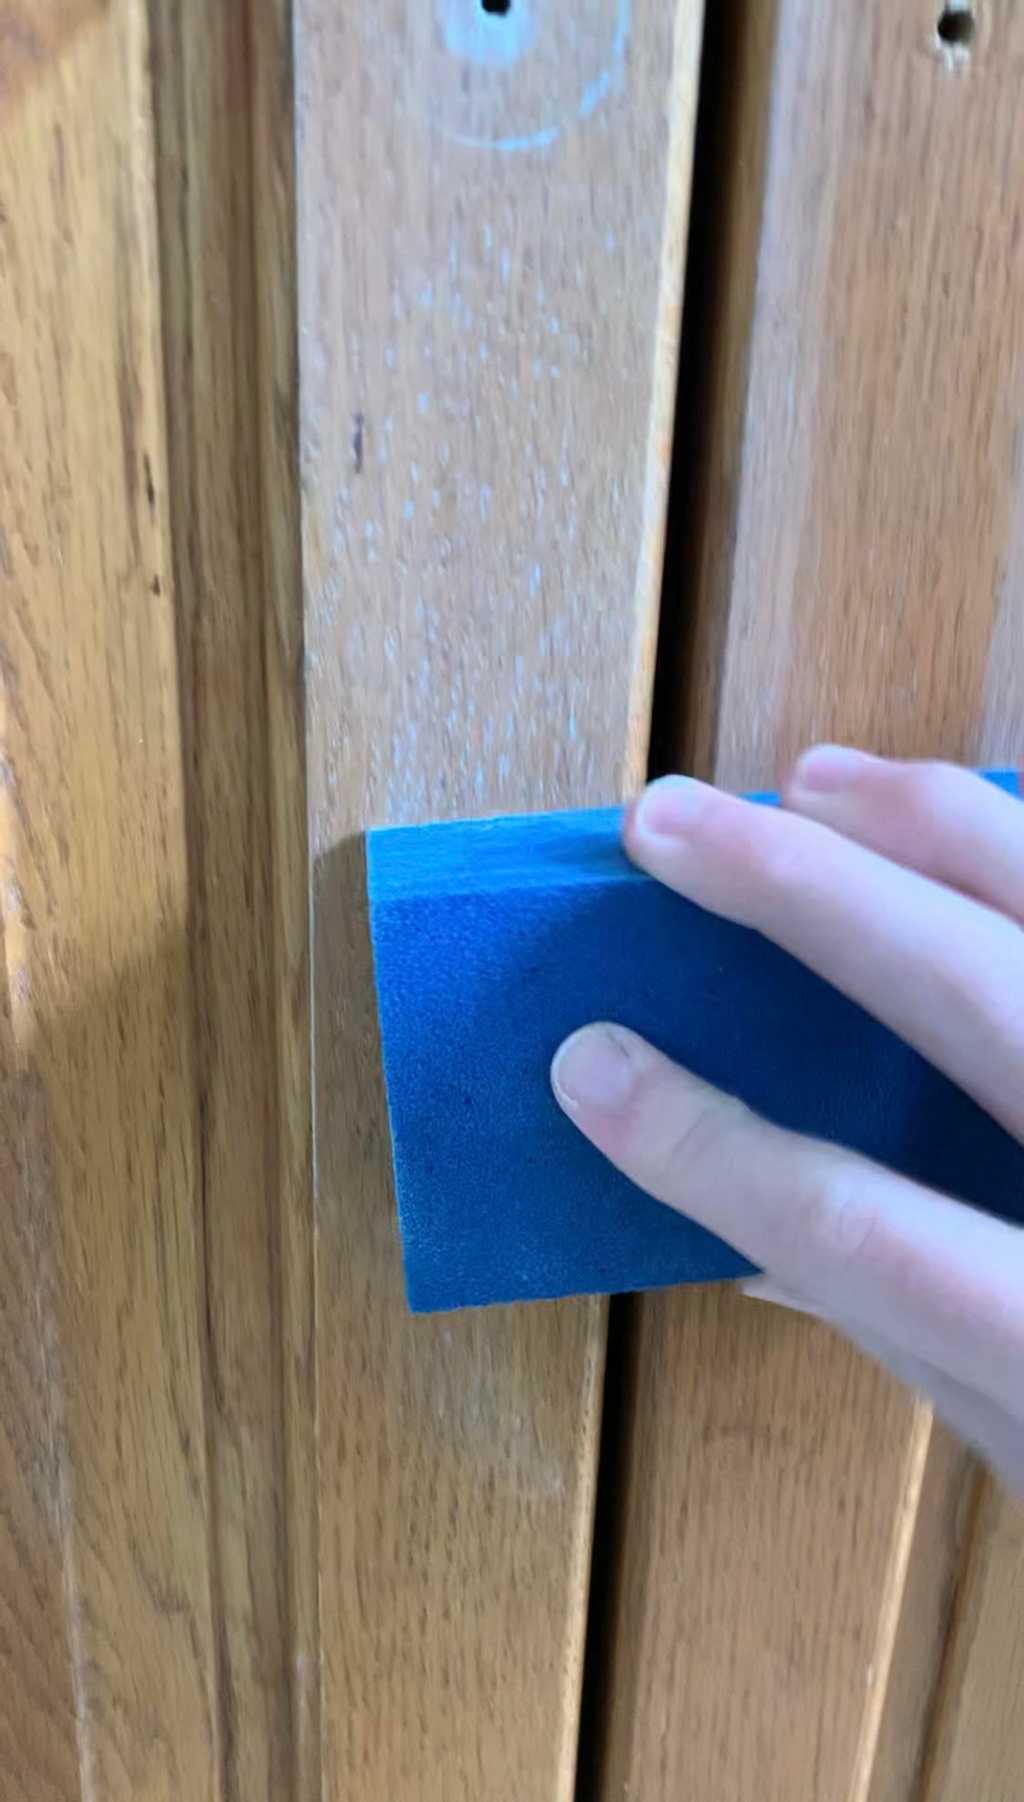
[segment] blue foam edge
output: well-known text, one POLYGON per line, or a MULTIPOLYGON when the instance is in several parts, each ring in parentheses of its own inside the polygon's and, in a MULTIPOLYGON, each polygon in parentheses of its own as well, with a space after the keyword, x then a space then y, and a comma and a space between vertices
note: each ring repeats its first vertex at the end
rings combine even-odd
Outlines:
MULTIPOLYGON (((987 1210, 1024 1222, 1024 1149, 939 1072, 865 1012, 758 934, 723 921, 670 893, 631 865, 620 848, 621 808, 612 808, 372 830, 367 836, 367 882, 394 1172, 409 1306, 415 1313, 587 1293, 610 1293, 737 1277, 753 1268, 733 1248, 647 1196, 605 1162, 562 1114, 549 1091, 548 1064, 562 1038, 589 1019, 612 1019, 634 1028, 677 1060, 782 1125, 845 1145, 987 1210)), ((1016 772, 991 772, 988 779, 1019 796, 1016 772)))

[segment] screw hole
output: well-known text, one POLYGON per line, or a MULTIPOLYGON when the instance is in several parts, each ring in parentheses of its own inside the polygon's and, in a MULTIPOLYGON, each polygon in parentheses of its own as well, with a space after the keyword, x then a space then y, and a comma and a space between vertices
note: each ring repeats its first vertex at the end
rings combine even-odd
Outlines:
POLYGON ((502 17, 507 16, 511 9, 512 0, 480 0, 481 10, 491 16, 502 17))
POLYGON ((974 41, 976 25, 975 17, 969 6, 951 4, 944 7, 937 24, 937 31, 940 42, 953 49, 958 49, 965 52, 969 50, 974 41))

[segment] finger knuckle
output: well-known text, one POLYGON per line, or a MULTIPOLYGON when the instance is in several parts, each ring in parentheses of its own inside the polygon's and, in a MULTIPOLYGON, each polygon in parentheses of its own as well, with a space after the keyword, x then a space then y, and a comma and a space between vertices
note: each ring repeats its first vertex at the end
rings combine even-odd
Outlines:
POLYGON ((750 853, 751 869, 759 891, 766 901, 776 905, 819 884, 825 859, 821 845, 808 845, 802 832, 793 830, 793 821, 771 822, 777 829, 755 834, 750 853))
POLYGON ((764 898, 772 894, 789 892, 806 878, 810 863, 801 823, 782 811, 721 796, 721 806, 707 812, 701 825, 705 848, 714 853, 723 874, 736 884, 741 893, 764 898))
POLYGON ((721 795, 719 805, 709 808, 700 823, 700 848, 707 858, 723 908, 730 917, 758 927, 771 920, 793 895, 818 887, 829 864, 829 851, 817 830, 809 831, 808 823, 781 810, 721 795))
POLYGON ((931 761, 907 764, 898 772, 897 789, 901 808, 920 836, 927 839, 935 839, 948 824, 950 817, 962 808, 964 782, 969 779, 965 772, 950 764, 931 761))
POLYGON ((882 1217, 877 1201, 861 1171, 839 1159, 826 1159, 818 1168, 799 1199, 798 1209, 805 1254, 819 1268, 837 1277, 871 1260, 877 1248, 882 1217))
POLYGON ((1012 922, 993 918, 984 922, 984 935, 968 936, 958 948, 958 955, 947 958, 936 972, 936 990, 943 1015, 957 1021, 962 1044, 977 1046, 979 1066, 992 1063, 995 1057, 1007 1060, 1018 1079, 1024 1048, 1024 963, 1020 949, 1019 929, 1012 922))
POLYGON ((728 1154, 728 1148, 749 1118, 747 1109, 738 1101, 726 1095, 711 1094, 695 1103, 682 1120, 677 1123, 665 1149, 662 1176, 667 1189, 677 1192, 684 1184, 699 1184, 703 1172, 720 1164, 728 1154))

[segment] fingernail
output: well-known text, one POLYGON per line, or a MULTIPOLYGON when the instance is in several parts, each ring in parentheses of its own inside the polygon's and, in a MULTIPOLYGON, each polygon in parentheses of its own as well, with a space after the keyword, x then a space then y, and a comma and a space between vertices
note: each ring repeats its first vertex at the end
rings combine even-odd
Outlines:
POLYGON ((808 792, 826 794, 839 792, 860 774, 870 760, 866 754, 854 748, 830 744, 822 744, 809 749, 798 760, 794 770, 793 784, 808 792))
POLYGON ((582 1028, 563 1043, 555 1055, 552 1065, 551 1078, 556 1095, 561 1104, 572 1111, 582 1107, 609 1112, 619 1111, 627 1102, 634 1084, 634 1069, 629 1049, 614 1028, 600 1024, 582 1028))
POLYGON ((696 823, 705 807, 708 791, 704 784, 679 775, 661 777, 649 785, 635 804, 630 819, 632 833, 661 838, 684 837, 696 823))

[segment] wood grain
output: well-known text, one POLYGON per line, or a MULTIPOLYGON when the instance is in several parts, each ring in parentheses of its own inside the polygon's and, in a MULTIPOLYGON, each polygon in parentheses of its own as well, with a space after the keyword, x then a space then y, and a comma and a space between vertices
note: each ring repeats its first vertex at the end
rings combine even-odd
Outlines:
MULTIPOLYGON (((391 1201, 358 832, 367 821, 607 799, 643 776, 672 419, 700 6, 532 10, 297 5, 298 120, 293 115, 289 0, 16 2, 0 7, 0 1789, 13 1802, 567 1800, 574 1787, 605 1318, 594 1302, 417 1322, 405 1314, 391 1201), (316 857, 318 1202, 312 1204, 304 657, 308 658, 311 845, 316 857), (302 341, 300 390, 294 274, 297 141, 302 341)), ((820 11, 807 0, 727 0, 710 28, 719 160, 702 183, 697 322, 678 442, 691 464, 684 539, 695 574, 671 568, 665 614, 677 755, 733 784, 769 778, 805 738, 831 732, 889 748, 1021 761, 1024 673, 1023 15, 1007 0, 985 6, 968 63, 939 52, 931 6, 820 11)), ((616 1539, 596 1551, 613 1572, 594 1768, 599 1795, 862 1802, 1008 1802, 1019 1794, 1023 1517, 922 1410, 821 1328, 712 1293, 638 1302, 625 1387, 616 1539)))
MULTIPOLYGON (((793 1, 777 7, 767 171, 759 238, 749 237, 749 211, 732 210, 727 258, 740 292, 757 277, 746 355, 721 347, 715 409, 727 437, 714 451, 722 477, 712 493, 701 538, 698 625, 700 651, 728 621, 715 682, 699 654, 690 723, 682 727, 681 747, 739 787, 776 775, 806 740, 837 731, 881 749, 938 751, 968 759, 1019 751, 1004 650, 1013 647, 1014 559, 1020 559, 1022 287, 1021 196, 1013 179, 1024 132, 1014 88, 1024 47, 1018 11, 1006 1, 984 8, 970 61, 951 69, 936 48, 931 0, 916 0, 895 18, 879 6, 840 20, 793 1), (997 655, 995 621, 1008 607, 1009 617, 997 655)), ((749 97, 755 134, 766 98, 764 73, 749 97)))
POLYGON ((0 1401, 8 1441, 16 1441, 35 1398, 34 1461, 22 1439, 4 1498, 6 1544, 25 1521, 25 1572, 4 1603, 37 1597, 38 1623, 8 1654, 23 1675, 5 1684, 4 1793, 95 1798, 221 1798, 220 1743, 202 1369, 203 1255, 197 1228, 198 1134, 186 925, 188 889, 163 404, 148 35, 140 7, 116 0, 24 92, 0 130, 0 583, 3 643, 2 899, 11 1053, 32 1120, 17 1148, 23 1166, 13 1195, 4 1187, 5 1305, 35 1311, 15 1382, 0 1401), (65 1644, 55 1632, 58 1580, 65 1644))
POLYGON ((315 984, 318 1195, 317 1330, 325 1797, 567 1800, 573 1787, 605 1313, 595 1302, 413 1321, 405 1312, 382 1112, 357 831, 369 822, 603 800, 640 781, 645 755, 672 412, 699 17, 689 0, 676 12, 642 0, 631 18, 600 0, 569 12, 544 3, 492 17, 467 0, 434 13, 393 1, 357 11, 301 0, 296 17, 302 455, 311 816, 315 865, 315 984))
MULTIPOLYGON (((1024 158, 1024 122, 1017 100, 1024 55, 1024 15, 1008 2, 981 8, 971 60, 954 65, 936 43, 934 7, 825 9, 797 0, 736 9, 735 116, 724 119, 726 217, 707 285, 732 336, 706 347, 706 482, 693 484, 688 546, 698 573, 669 569, 666 606, 689 609, 693 625, 676 716, 676 758, 737 787, 770 782, 799 747, 818 736, 855 740, 877 749, 985 760, 1024 754, 1019 702, 1022 649, 1020 422, 1024 405, 1024 202, 1014 173, 1024 158)), ((870 1366, 814 1326, 765 1313, 729 1294, 645 1299, 640 1311, 633 1437, 624 1449, 623 1548, 605 1689, 609 1700, 602 1790, 608 1797, 859 1798, 870 1795, 879 1752, 887 1743, 886 1693, 906 1606, 916 1597, 915 1533, 938 1535, 948 1495, 928 1458, 928 1419, 870 1366)), ((936 1667, 944 1641, 936 1629, 914 1641, 923 1663, 910 1686, 921 1708, 950 1691, 936 1667)), ((980 1697, 1006 1657, 1002 1621, 993 1622, 971 1647, 971 1674, 980 1697)), ((1000 1769, 1022 1762, 1002 1708, 1000 1769)), ((962 1766, 981 1781, 986 1755, 977 1735, 962 1766)), ((917 1721, 913 1743, 926 1744, 934 1726, 917 1721)))
POLYGON ((251 0, 249 18, 251 154, 255 319, 263 604, 261 623, 268 757, 268 808, 272 853, 270 886, 276 1112, 274 1154, 278 1206, 279 1308, 283 1346, 282 1365, 286 1588, 293 1794, 296 1802, 321 1795, 320 1672, 310 962, 310 870, 307 828, 305 662, 299 478, 295 135, 291 0, 251 0))
POLYGON ((260 312, 257 293, 287 288, 295 273, 291 240, 274 220, 264 242, 257 223, 276 192, 253 153, 261 132, 282 129, 266 112, 287 82, 290 68, 273 8, 181 1, 151 7, 159 154, 158 181, 169 458, 189 847, 191 948, 196 1020, 200 1194, 203 1234, 218 1652, 224 1714, 223 1779, 227 1795, 277 1802, 310 1774, 295 1715, 306 1712, 315 1665, 315 1538, 310 1529, 314 1403, 308 1347, 311 1292, 307 963, 307 867, 303 813, 300 655, 281 633, 301 641, 301 589, 286 544, 297 546, 295 439, 283 456, 260 422, 274 413, 281 382, 294 382, 294 352, 280 369, 272 306, 260 312), (282 69, 256 93, 258 45, 282 69), (274 773, 278 758, 291 790, 283 809, 274 773))
POLYGON ((36 80, 43 79, 80 29, 96 19, 104 10, 110 0, 0 0, 0 121, 6 109, 36 80))
POLYGON ((74 1673, 66 1625, 63 1545, 61 1380, 54 1347, 54 1224, 41 1094, 29 1076, 18 1074, 5 984, 0 1001, 0 1255, 5 1290, 0 1317, 0 1380, 4 1389, 0 1421, 0 1673, 4 1697, 0 1712, 0 1766, 4 1795, 14 1802, 63 1802, 77 1793, 78 1755, 74 1673))
POLYGON ((928 1762, 931 1736, 943 1705, 943 1675, 961 1587, 965 1560, 978 1522, 977 1499, 982 1478, 976 1461, 940 1422, 933 1421, 895 1635, 884 1693, 868 1793, 871 1802, 923 1802, 922 1785, 928 1762))
POLYGON ((972 1545, 963 1580, 959 1608, 933 1724, 933 1743, 926 1781, 921 1792, 924 1802, 952 1802, 969 1794, 991 1802, 1016 1802, 1021 1790, 1021 1704, 1024 1693, 1024 1646, 1020 1630, 1024 1611, 1024 1505, 1004 1495, 990 1479, 985 1481, 972 1545))

